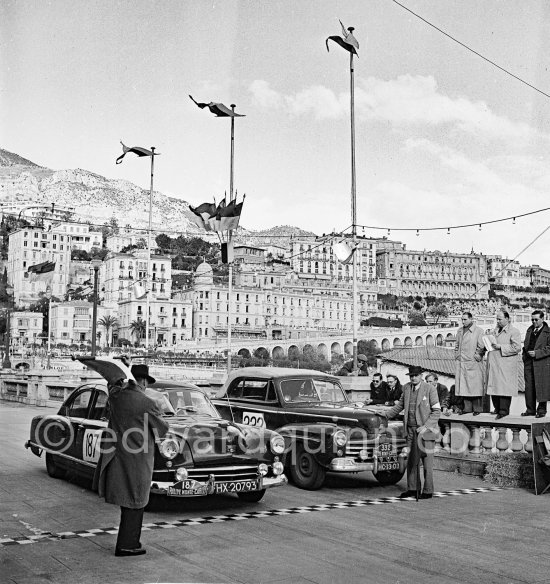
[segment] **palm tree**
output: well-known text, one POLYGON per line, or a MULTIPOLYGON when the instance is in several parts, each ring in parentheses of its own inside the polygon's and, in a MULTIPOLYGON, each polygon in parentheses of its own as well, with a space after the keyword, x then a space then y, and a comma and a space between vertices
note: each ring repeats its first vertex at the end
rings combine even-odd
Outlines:
POLYGON ((107 315, 98 320, 98 324, 104 328, 106 333, 107 348, 109 348, 109 331, 114 328, 118 326, 118 319, 111 315, 107 315))
POLYGON ((130 329, 131 333, 136 335, 138 343, 144 335, 146 330, 146 322, 140 318, 136 319, 130 325, 130 329))

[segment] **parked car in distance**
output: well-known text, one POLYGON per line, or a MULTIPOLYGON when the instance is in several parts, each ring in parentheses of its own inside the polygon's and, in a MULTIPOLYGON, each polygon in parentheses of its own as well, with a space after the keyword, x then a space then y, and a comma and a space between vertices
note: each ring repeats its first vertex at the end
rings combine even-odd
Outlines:
POLYGON ((276 431, 284 437, 286 448, 286 466, 291 479, 298 487, 313 490, 322 487, 327 472, 345 473, 371 471, 381 485, 395 484, 401 479, 406 469, 407 455, 401 421, 388 421, 377 413, 377 406, 367 407, 349 401, 337 377, 316 371, 286 368, 257 367, 238 369, 229 375, 225 383, 212 400, 225 419, 276 431))
MULTIPOLYGON (((154 399, 162 404, 165 416, 170 426, 168 434, 156 444, 156 448, 151 493, 173 497, 187 497, 234 493, 242 500, 256 503, 264 496, 266 489, 283 485, 287 482, 284 472, 284 439, 271 430, 229 422, 221 417, 209 399, 200 388, 190 383, 158 380, 151 388, 157 391, 154 399)), ((92 478, 100 456, 101 438, 108 431, 108 395, 107 382, 123 368, 126 380, 131 376, 130 370, 112 358, 81 359, 88 367, 102 374, 106 380, 80 386, 73 391, 56 414, 37 415, 31 422, 30 437, 25 446, 38 456, 45 452, 46 469, 49 475, 56 478, 64 478, 68 470, 86 478, 92 478)))

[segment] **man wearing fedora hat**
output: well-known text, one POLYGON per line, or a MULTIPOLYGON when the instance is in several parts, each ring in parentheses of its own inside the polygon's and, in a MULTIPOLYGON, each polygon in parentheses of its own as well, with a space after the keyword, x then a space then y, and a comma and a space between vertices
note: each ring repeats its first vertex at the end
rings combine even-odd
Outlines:
POLYGON ((146 395, 147 384, 156 381, 150 376, 147 365, 133 365, 132 370, 135 379, 121 379, 109 385, 109 412, 108 439, 102 442, 102 450, 94 478, 94 485, 106 502, 120 506, 121 515, 115 551, 115 556, 137 556, 145 553, 145 549, 141 546, 140 539, 144 509, 148 503, 153 469, 156 439, 164 437, 169 426, 162 416, 162 412, 157 403, 146 395))
POLYGON ((423 369, 418 366, 410 366, 408 373, 411 381, 404 385, 402 395, 398 403, 382 414, 389 419, 393 418, 403 411, 404 428, 409 449, 409 455, 407 465, 407 490, 400 495, 401 499, 416 496, 421 499, 428 499, 432 498, 434 488, 433 481, 433 461, 435 441, 439 434, 438 421, 441 414, 441 408, 436 387, 427 383, 422 380, 423 369), (424 487, 420 495, 420 477, 417 469, 422 459, 424 470, 424 487))

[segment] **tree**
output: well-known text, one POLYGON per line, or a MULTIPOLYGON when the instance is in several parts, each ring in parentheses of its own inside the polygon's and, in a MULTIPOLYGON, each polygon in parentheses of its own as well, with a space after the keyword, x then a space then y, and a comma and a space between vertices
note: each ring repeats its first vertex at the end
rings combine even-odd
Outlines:
POLYGON ((105 329, 106 337, 106 343, 108 349, 109 347, 109 331, 114 328, 118 326, 118 319, 111 315, 107 315, 98 320, 98 324, 105 329))
POLYGON ((411 326, 426 326, 427 324, 425 319, 423 313, 417 310, 410 310, 408 314, 409 324, 411 326))
POLYGON ((145 335, 146 329, 146 322, 138 317, 138 319, 133 321, 130 325, 130 330, 132 334, 136 336, 137 340, 137 344, 139 345, 141 340, 145 335))
POLYGON ((71 260, 82 261, 90 261, 91 258, 86 250, 74 249, 71 252, 71 260))
POLYGON ((435 320, 436 325, 441 319, 445 319, 449 316, 449 312, 448 307, 444 304, 436 304, 431 306, 427 309, 426 314, 430 317, 435 320))

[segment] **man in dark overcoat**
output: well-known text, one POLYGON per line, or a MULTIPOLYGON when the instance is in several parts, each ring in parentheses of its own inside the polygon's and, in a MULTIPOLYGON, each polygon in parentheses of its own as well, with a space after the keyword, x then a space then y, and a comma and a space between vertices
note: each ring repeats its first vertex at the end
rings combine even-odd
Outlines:
POLYGON ((379 415, 383 415, 390 419, 395 417, 402 411, 407 444, 410 450, 407 465, 407 490, 400 495, 401 499, 415 496, 420 489, 418 467, 422 458, 424 470, 424 486, 420 499, 432 499, 434 487, 433 482, 433 463, 435 442, 439 437, 438 421, 441 414, 441 408, 436 388, 422 380, 423 368, 416 366, 410 366, 408 374, 411 381, 403 386, 403 393, 398 403, 379 415))
POLYGON ((525 416, 530 416, 534 415, 539 418, 544 417, 547 412, 547 403, 550 398, 550 328, 544 320, 544 314, 541 310, 537 310, 532 313, 532 325, 527 329, 522 354, 524 366, 525 394, 526 411, 520 415, 525 416))
POLYGON ((155 402, 144 394, 147 384, 156 381, 149 374, 147 365, 133 366, 140 369, 132 372, 137 379, 119 380, 109 386, 109 422, 105 437, 102 441, 102 451, 94 478, 94 483, 100 495, 104 497, 106 502, 121 506, 121 516, 115 552, 115 556, 134 556, 144 554, 146 550, 141 547, 140 538, 144 509, 148 502, 153 471, 155 448, 155 441, 165 436, 168 426, 155 402))

